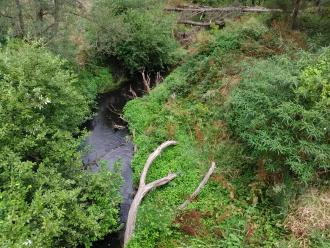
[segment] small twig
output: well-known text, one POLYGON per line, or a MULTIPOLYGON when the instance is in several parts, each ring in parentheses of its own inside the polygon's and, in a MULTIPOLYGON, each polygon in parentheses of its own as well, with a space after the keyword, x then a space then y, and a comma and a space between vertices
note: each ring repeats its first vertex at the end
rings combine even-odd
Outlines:
POLYGON ((138 97, 135 91, 133 90, 131 84, 129 90, 129 91, 132 95, 132 99, 137 98, 138 97))
POLYGON ((115 108, 112 104, 108 105, 107 104, 107 109, 112 113, 118 116, 118 118, 125 122, 127 122, 124 118, 122 114, 116 109, 115 108))

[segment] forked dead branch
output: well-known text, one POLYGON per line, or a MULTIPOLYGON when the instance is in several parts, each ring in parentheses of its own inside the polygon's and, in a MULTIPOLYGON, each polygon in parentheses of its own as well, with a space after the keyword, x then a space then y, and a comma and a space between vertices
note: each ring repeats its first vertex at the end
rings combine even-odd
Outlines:
POLYGON ((128 216, 124 238, 124 246, 126 246, 132 235, 134 231, 135 227, 137 212, 139 206, 144 196, 150 191, 155 188, 166 184, 172 180, 177 176, 175 173, 169 173, 167 176, 147 184, 146 183, 146 177, 149 169, 155 159, 160 155, 163 150, 169 146, 178 144, 176 141, 167 141, 162 144, 150 155, 145 164, 140 178, 139 187, 137 192, 132 203, 129 211, 128 216))
MULTIPOLYGON (((144 166, 140 179, 138 190, 134 198, 129 211, 128 216, 124 238, 124 246, 126 246, 133 234, 135 227, 138 208, 142 201, 142 200, 147 193, 153 189, 166 184, 172 180, 177 176, 175 173, 170 173, 166 176, 160 179, 154 181, 150 183, 146 184, 146 178, 148 171, 152 164, 155 159, 160 155, 163 150, 169 146, 178 144, 176 141, 166 141, 157 148, 154 152, 150 154, 144 166)), ((215 169, 215 162, 212 162, 211 166, 207 173, 199 185, 189 198, 181 205, 180 205, 178 209, 181 210, 185 208, 192 200, 196 198, 205 185, 215 169)))

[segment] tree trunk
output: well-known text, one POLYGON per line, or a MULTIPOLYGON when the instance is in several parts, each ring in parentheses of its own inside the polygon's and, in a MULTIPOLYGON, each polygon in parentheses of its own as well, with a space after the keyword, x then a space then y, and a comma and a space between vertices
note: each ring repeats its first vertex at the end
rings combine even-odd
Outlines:
POLYGON ((34 0, 35 16, 35 35, 36 37, 40 37, 42 35, 44 27, 43 27, 44 22, 43 24, 44 10, 45 12, 44 8, 43 3, 42 5, 41 0, 34 0))
POLYGON ((315 4, 317 8, 318 13, 322 12, 321 11, 321 0, 316 0, 315 4))
POLYGON ((61 0, 54 0, 54 10, 53 15, 54 19, 53 32, 54 37, 57 34, 59 26, 60 20, 60 12, 61 0))
POLYGON ((25 28, 24 24, 23 15, 22 6, 20 0, 15 0, 18 16, 18 28, 19 26, 18 35, 19 37, 23 38, 25 34, 25 28))
POLYGON ((297 19, 299 12, 302 1, 303 0, 293 0, 294 2, 294 8, 292 14, 292 29, 296 29, 297 27, 297 19))
POLYGON ((37 22, 42 22, 43 20, 44 10, 40 0, 34 0, 35 10, 35 18, 37 22))

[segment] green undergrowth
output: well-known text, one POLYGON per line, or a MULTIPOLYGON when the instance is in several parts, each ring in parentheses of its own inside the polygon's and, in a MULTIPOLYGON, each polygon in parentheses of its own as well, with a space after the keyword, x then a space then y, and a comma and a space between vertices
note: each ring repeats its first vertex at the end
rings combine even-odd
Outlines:
POLYGON ((285 53, 294 56, 300 43, 295 39, 284 40, 278 35, 283 30, 268 27, 255 18, 245 18, 240 22, 232 23, 222 30, 213 30, 204 33, 203 41, 190 48, 190 58, 172 73, 147 96, 128 102, 124 110, 137 150, 132 163, 136 185, 148 155, 162 142, 173 139, 179 142, 175 147, 168 147, 153 164, 148 173, 147 182, 166 176, 170 172, 175 172, 178 176, 170 183, 149 193, 145 198, 139 209, 135 234, 128 247, 133 248, 148 247, 282 247, 286 244, 283 238, 287 231, 283 228, 284 212, 274 201, 278 198, 283 201, 291 197, 291 193, 294 183, 287 184, 285 199, 279 195, 274 196, 275 189, 268 192, 264 182, 260 178, 256 158, 250 155, 248 148, 239 142, 229 129, 226 120, 227 101, 233 88, 239 84, 244 67, 251 57, 262 60, 285 53), (198 197, 183 211, 178 211, 177 207, 195 190, 210 166, 211 161, 215 161, 217 166, 216 171, 198 197), (273 192, 273 198, 269 197, 273 192))

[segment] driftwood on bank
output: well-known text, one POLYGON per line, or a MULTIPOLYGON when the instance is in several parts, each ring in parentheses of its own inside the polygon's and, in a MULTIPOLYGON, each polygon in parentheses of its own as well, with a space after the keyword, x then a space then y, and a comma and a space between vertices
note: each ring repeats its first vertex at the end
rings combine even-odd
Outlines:
POLYGON ((151 154, 149 156, 144 166, 140 179, 138 190, 134 198, 129 210, 125 233, 124 238, 124 246, 126 246, 132 235, 134 231, 135 227, 137 212, 139 206, 144 196, 151 190, 155 188, 166 184, 175 178, 177 175, 173 173, 169 173, 167 176, 147 184, 146 183, 146 179, 147 173, 151 165, 156 158, 160 155, 162 151, 169 146, 178 144, 176 141, 167 141, 162 144, 151 154))
POLYGON ((198 187, 196 189, 185 202, 178 207, 179 210, 181 210, 185 209, 190 202, 195 199, 204 187, 209 179, 210 177, 213 173, 216 167, 215 162, 212 162, 211 166, 201 182, 200 183, 198 187))
POLYGON ((165 8, 165 12, 166 11, 183 12, 186 11, 203 13, 208 12, 222 12, 220 13, 227 12, 242 12, 249 13, 247 12, 254 13, 263 13, 278 12, 282 12, 282 10, 280 9, 272 9, 261 7, 225 7, 221 8, 203 7, 193 7, 189 6, 187 7, 179 7, 169 8, 165 8))

